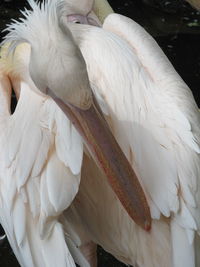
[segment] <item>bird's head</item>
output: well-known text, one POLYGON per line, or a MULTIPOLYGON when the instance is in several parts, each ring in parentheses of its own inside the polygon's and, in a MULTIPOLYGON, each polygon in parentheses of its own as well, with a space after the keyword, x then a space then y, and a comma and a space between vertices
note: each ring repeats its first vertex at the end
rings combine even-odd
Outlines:
POLYGON ((70 22, 82 24, 87 24, 96 26, 100 26, 102 24, 101 23, 98 17, 97 17, 93 11, 94 1, 95 0, 65 0, 64 5, 65 5, 66 17, 68 22, 70 22))
POLYGON ((86 145, 99 166, 107 177, 109 182, 129 214, 134 220, 146 230, 150 230, 151 220, 149 209, 144 193, 134 172, 122 151, 112 135, 99 107, 93 96, 87 72, 86 64, 80 50, 75 41, 68 27, 67 15, 72 13, 72 4, 78 1, 69 1, 71 5, 69 10, 65 0, 47 0, 43 4, 39 5, 32 0, 29 0, 32 10, 23 12, 25 18, 18 22, 14 21, 8 28, 9 32, 5 39, 12 43, 11 49, 15 47, 19 43, 24 41, 30 43, 31 47, 30 65, 29 66, 31 76, 38 89, 52 98, 72 122, 83 138, 86 145))
POLYGON ((66 4, 66 0, 61 1, 57 0, 49 1, 45 2, 40 5, 32 0, 30 0, 29 3, 33 11, 27 10, 23 12, 25 18, 18 22, 13 23, 8 27, 9 32, 6 39, 12 42, 11 49, 15 48, 20 42, 28 42, 31 46, 30 64, 29 65, 30 74, 37 88, 43 93, 48 95, 52 93, 59 98, 80 108, 84 109, 90 106, 91 102, 91 90, 87 73, 85 62, 79 48, 76 44, 70 31, 67 26, 68 22, 66 18, 68 13, 66 4))

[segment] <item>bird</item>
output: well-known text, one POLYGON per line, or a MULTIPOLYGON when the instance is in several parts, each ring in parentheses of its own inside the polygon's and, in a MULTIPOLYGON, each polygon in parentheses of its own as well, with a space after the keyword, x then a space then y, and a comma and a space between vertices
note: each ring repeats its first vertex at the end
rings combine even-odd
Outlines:
MULTIPOLYGON (((104 175, 97 168, 90 157, 84 155, 80 188, 75 200, 72 204, 73 208, 80 216, 82 223, 94 242, 100 245, 122 262, 135 266, 162 267, 200 266, 199 255, 199 205, 200 127, 200 117, 197 105, 190 90, 178 74, 152 37, 140 26, 128 18, 115 14, 111 14, 104 20, 103 27, 105 38, 103 32, 87 26, 73 25, 69 28, 88 27, 82 32, 74 29, 74 33, 86 62, 91 83, 95 85, 93 90, 98 97, 101 108, 107 114, 106 118, 117 140, 134 168, 144 187, 150 207, 153 221, 150 233, 143 232, 129 217, 109 187, 104 175)), ((76 219, 71 216, 70 221, 72 225, 76 225, 76 219)), ((65 212, 68 215, 70 209, 65 212)))
MULTIPOLYGON (((62 210, 70 204, 78 190, 80 179, 80 174, 78 169, 71 169, 71 165, 70 160, 62 156, 62 149, 59 143, 68 147, 72 158, 75 156, 77 160, 81 161, 82 154, 81 147, 75 150, 62 140, 63 136, 58 127, 62 127, 68 130, 68 133, 77 145, 81 143, 80 138, 73 130, 69 128, 69 123, 65 120, 57 107, 47 99, 32 92, 25 82, 19 82, 18 69, 11 69, 9 65, 6 73, 3 65, 1 69, 1 81, 0 85, 1 93, 1 147, 2 151, 1 160, 1 208, 0 221, 5 231, 10 244, 21 266, 55 266, 56 263, 60 266, 75 266, 74 261, 65 243, 64 233, 61 225, 58 221, 58 217, 62 210), (15 112, 11 116, 10 111, 10 102, 11 86, 17 89, 16 94, 18 93, 19 98, 15 112), (13 83, 11 84, 7 73, 13 74, 13 83), (34 111, 40 109, 40 114, 34 111), (57 129, 56 134, 53 130, 57 129), (57 179, 59 182, 54 184, 57 179), (56 249, 60 250, 59 254, 56 249), (53 115, 49 118, 49 114, 53 115)), ((19 61, 16 66, 23 68, 23 64, 19 62, 26 59, 25 49, 23 49, 23 56, 14 59, 19 61)))
MULTIPOLYGON (((135 170, 145 192, 150 208, 152 220, 152 229, 147 233, 132 220, 110 187, 104 174, 100 171, 87 151, 83 157, 81 180, 79 191, 71 205, 63 214, 62 218, 63 226, 70 225, 80 238, 79 230, 85 232, 92 241, 98 244, 124 263, 137 266, 160 267, 199 266, 198 250, 199 244, 199 191, 200 131, 199 127, 200 117, 197 106, 190 90, 180 77, 152 37, 140 26, 129 18, 116 14, 107 16, 101 28, 77 23, 67 23, 58 15, 61 20, 72 33, 74 41, 79 48, 86 63, 88 76, 93 92, 104 115, 116 139, 135 170)), ((11 27, 6 40, 12 43, 13 47, 21 41, 25 41, 34 25, 28 23, 32 13, 28 13, 25 20, 11 27), (28 29, 24 35, 24 28, 28 29)), ((40 60, 30 67, 30 74, 37 87, 41 90, 43 82, 39 64, 40 60)), ((43 27, 46 25, 37 18, 37 22, 43 27)), ((56 23, 56 19, 51 19, 56 23)))
POLYGON ((105 119, 101 117, 102 113, 92 93, 85 62, 81 52, 68 28, 67 24, 92 23, 95 27, 100 25, 94 14, 90 18, 91 7, 85 12, 81 12, 78 8, 73 11, 71 1, 67 6, 65 1, 46 1, 40 4, 30 0, 29 3, 33 10, 24 10, 25 19, 18 23, 14 22, 8 28, 9 33, 2 49, 0 65, 0 97, 1 103, 0 126, 2 130, 0 138, 1 155, 0 164, 0 180, 1 184, 0 195, 1 210, 0 215, 0 221, 5 231, 12 248, 21 266, 75 266, 74 259, 81 266, 85 267, 89 264, 77 246, 72 244, 76 237, 71 224, 67 228, 66 232, 71 234, 65 236, 62 223, 60 221, 63 211, 69 208, 79 188, 84 144, 84 149, 95 161, 102 170, 131 218, 148 232, 151 226, 150 211, 142 188, 133 170, 110 131, 105 119), (18 99, 17 107, 12 115, 10 112, 11 88, 13 88, 18 99), (25 34, 23 39, 18 39, 18 32, 25 34), (41 51, 45 60, 41 61, 41 51), (47 42, 43 43, 45 37, 47 42), (22 40, 23 44, 19 44, 22 40))

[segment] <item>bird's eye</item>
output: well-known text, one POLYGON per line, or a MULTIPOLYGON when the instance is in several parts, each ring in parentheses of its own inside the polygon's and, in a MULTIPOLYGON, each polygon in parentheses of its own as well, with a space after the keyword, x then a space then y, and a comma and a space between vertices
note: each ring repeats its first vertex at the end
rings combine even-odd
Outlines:
POLYGON ((85 16, 77 14, 73 14, 75 15, 68 15, 67 17, 67 21, 72 23, 79 24, 87 24, 87 18, 85 16))

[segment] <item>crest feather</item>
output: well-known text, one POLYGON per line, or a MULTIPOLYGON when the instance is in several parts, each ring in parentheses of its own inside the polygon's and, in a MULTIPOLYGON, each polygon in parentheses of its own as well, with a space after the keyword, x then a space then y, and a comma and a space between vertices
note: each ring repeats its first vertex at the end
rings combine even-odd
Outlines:
POLYGON ((50 38, 54 35, 51 34, 52 31, 57 31, 59 23, 58 19, 65 13, 65 1, 59 0, 46 0, 42 3, 38 3, 40 1, 28 0, 28 2, 32 10, 24 9, 21 13, 24 17, 17 20, 13 19, 12 21, 3 32, 8 32, 4 38, 3 42, 0 44, 2 45, 6 43, 10 43, 9 49, 9 53, 14 51, 17 46, 21 43, 26 42, 30 43, 32 45, 37 45, 38 42, 40 42, 40 36, 42 36, 41 40, 45 38, 50 38))

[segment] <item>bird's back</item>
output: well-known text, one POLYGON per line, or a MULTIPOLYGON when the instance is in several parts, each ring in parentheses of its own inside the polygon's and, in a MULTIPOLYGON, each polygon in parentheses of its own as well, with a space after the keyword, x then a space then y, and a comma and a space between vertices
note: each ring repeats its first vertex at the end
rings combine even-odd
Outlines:
POLYGON ((108 17, 103 25, 104 30, 91 28, 78 32, 77 28, 83 26, 74 26, 74 35, 77 40, 86 61, 90 80, 100 105, 105 112, 109 123, 118 142, 135 170, 143 185, 150 205, 153 222, 151 233, 145 233, 135 225, 127 215, 110 189, 107 182, 95 168, 87 165, 93 164, 86 159, 86 164, 83 168, 83 177, 77 203, 77 207, 86 225, 94 239, 114 255, 126 263, 132 264, 136 262, 140 266, 162 266, 180 266, 194 266, 193 238, 197 229, 199 229, 199 195, 200 159, 199 154, 200 134, 200 118, 197 106, 190 90, 179 76, 156 43, 139 25, 127 18, 114 14, 108 17), (184 255, 180 261, 180 251, 185 251, 184 255), (163 251, 167 256, 163 259, 163 251))

